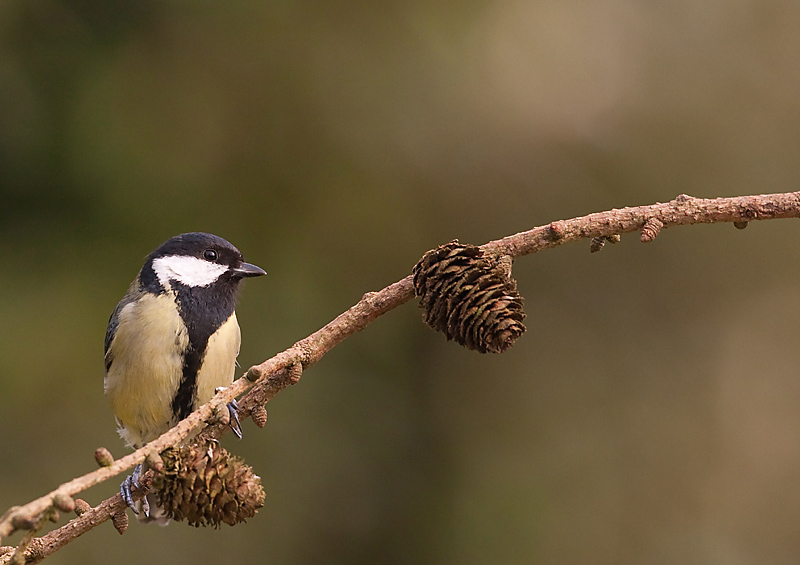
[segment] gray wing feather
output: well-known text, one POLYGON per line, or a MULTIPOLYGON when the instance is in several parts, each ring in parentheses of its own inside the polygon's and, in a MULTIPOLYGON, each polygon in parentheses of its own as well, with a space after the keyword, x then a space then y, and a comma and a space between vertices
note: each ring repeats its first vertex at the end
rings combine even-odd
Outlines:
POLYGON ((119 325, 119 319, 120 313, 125 306, 135 300, 137 296, 135 290, 138 286, 138 278, 126 294, 113 310, 108 323, 104 344, 105 366, 106 373, 108 371, 113 361, 113 354, 110 349, 119 325))

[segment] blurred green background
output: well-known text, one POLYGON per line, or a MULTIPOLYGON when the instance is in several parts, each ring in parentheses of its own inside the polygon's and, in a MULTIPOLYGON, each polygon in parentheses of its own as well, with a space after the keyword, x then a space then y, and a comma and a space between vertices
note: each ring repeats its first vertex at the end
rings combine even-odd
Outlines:
MULTIPOLYGON (((404 277, 424 251, 453 238, 478 244, 555 220, 622 206, 668 201, 680 193, 708 197, 797 190, 800 185, 800 4, 792 0, 707 2, 450 0, 380 2, 1 0, 0 5, 0 496, 0 510, 29 501, 72 477, 95 469, 92 453, 101 444, 120 457, 125 451, 102 393, 102 344, 108 316, 150 250, 172 235, 191 230, 211 231, 232 241, 270 276, 247 283, 238 311, 243 333, 242 370, 306 337, 369 292, 404 277)), ((800 560, 800 316, 798 225, 795 221, 754 222, 744 233, 726 225, 670 229, 645 247, 634 233, 590 256, 587 242, 520 259, 514 269, 526 303, 528 332, 507 354, 483 356, 463 349, 425 328, 413 303, 398 309, 347 341, 268 405, 269 424, 261 431, 247 421, 244 441, 223 440, 262 475, 268 494, 263 511, 245 525, 217 530, 132 525, 122 538, 106 524, 52 556, 51 563, 155 563, 638 564, 794 564, 800 560)), ((114 481, 84 493, 93 505, 117 490, 114 481)))

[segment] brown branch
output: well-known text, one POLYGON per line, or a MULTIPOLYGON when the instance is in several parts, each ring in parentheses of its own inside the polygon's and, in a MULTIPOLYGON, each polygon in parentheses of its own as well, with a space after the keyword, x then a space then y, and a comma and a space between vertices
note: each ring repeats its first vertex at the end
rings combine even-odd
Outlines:
MULTIPOLYGON (((158 453, 183 441, 194 429, 208 425, 194 441, 220 437, 227 429, 216 416, 229 401, 246 393, 239 402, 243 417, 247 417, 253 409, 266 403, 286 386, 296 383, 303 370, 317 362, 329 351, 349 336, 363 329, 375 319, 412 298, 414 293, 411 275, 377 292, 369 292, 354 306, 316 332, 275 356, 249 369, 245 375, 163 435, 140 449, 105 467, 66 483, 46 495, 23 506, 10 509, 0 520, 0 541, 16 530, 14 524, 37 520, 52 507, 54 497, 59 494, 71 496, 123 472, 141 462, 152 452, 158 453)), ((712 199, 703 199, 682 195, 667 203, 610 210, 552 223, 487 243, 481 247, 488 252, 515 258, 581 239, 609 237, 646 228, 641 240, 651 241, 668 227, 701 223, 733 222, 741 230, 749 221, 800 217, 800 192, 712 199)), ((33 539, 25 554, 30 563, 38 561, 125 508, 118 493, 59 529, 39 538, 33 539)), ((0 564, 9 562, 11 552, 0 551, 0 564)))
MULTIPOLYGON (((115 514, 126 511, 127 507, 119 494, 105 500, 96 507, 73 519, 63 526, 41 537, 33 539, 25 554, 27 564, 37 563, 67 544, 102 523, 110 519, 115 514)), ((0 563, 3 563, 1 554, 0 563)))

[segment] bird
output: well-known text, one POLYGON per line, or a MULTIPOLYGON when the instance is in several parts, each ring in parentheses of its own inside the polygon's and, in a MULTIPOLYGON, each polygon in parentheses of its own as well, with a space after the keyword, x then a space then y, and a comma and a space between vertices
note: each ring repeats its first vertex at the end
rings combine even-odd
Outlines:
MULTIPOLYGON (((221 236, 193 231, 170 238, 153 251, 110 316, 104 343, 105 363, 104 391, 115 417, 119 434, 129 447, 137 449, 161 435, 210 399, 218 389, 232 384, 241 340, 241 335, 235 312, 237 294, 243 279, 265 275, 265 271, 258 266, 245 262, 239 250, 221 236)), ((126 502, 143 521, 150 519, 149 502, 144 497, 137 506, 130 495, 143 470, 140 463, 119 488, 126 502)), ((235 399, 229 406, 231 427, 237 436, 241 436, 235 399)))

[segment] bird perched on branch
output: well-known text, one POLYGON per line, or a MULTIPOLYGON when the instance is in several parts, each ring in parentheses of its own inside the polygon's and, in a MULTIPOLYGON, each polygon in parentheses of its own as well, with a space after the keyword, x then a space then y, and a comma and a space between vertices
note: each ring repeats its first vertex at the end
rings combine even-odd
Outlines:
MULTIPOLYGON (((208 233, 187 233, 170 238, 148 256, 138 275, 111 315, 105 339, 105 393, 112 407, 121 437, 133 448, 138 448, 161 435, 210 399, 217 388, 229 386, 233 381, 240 340, 240 331, 234 310, 237 292, 243 278, 265 275, 265 270, 244 261, 239 250, 223 238, 208 233)), ((137 505, 132 502, 131 488, 137 486, 142 469, 141 465, 121 484, 121 493, 127 503, 141 519, 150 519, 149 504, 145 498, 137 505)), ((241 438, 236 402, 229 404, 231 428, 241 438)))

